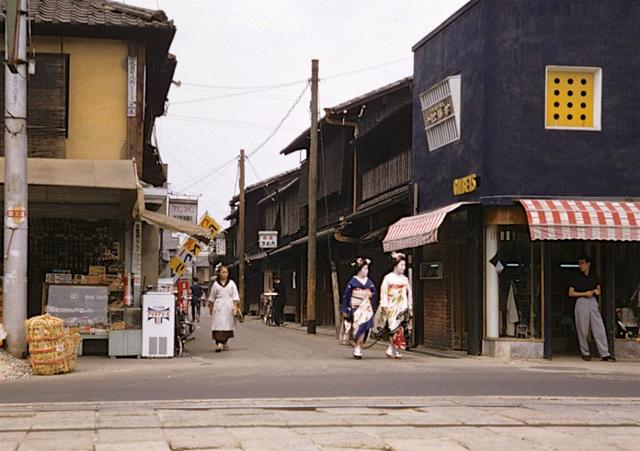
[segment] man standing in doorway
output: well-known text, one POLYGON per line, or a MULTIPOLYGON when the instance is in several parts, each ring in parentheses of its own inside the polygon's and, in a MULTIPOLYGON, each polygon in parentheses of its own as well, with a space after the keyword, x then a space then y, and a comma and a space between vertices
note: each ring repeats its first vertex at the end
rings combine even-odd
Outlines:
POLYGON ((597 298, 601 295, 600 282, 598 275, 591 271, 591 257, 584 255, 578 259, 579 270, 572 279, 569 289, 569 296, 573 298, 577 298, 575 306, 575 321, 580 349, 583 359, 587 361, 591 361, 588 338, 590 328, 595 341, 598 352, 603 361, 615 361, 616 359, 609 354, 606 332, 599 309, 597 298))
POLYGON ((273 291, 277 294, 273 302, 273 307, 274 321, 277 326, 282 326, 284 322, 284 308, 286 301, 286 289, 281 279, 278 275, 274 275, 273 280, 273 291))

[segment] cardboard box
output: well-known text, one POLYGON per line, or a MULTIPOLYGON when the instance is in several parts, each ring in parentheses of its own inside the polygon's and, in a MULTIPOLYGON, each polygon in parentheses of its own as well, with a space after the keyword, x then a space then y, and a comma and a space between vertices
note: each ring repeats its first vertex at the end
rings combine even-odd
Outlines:
POLYGON ((106 273, 106 267, 104 266, 89 266, 89 276, 104 276, 106 273))

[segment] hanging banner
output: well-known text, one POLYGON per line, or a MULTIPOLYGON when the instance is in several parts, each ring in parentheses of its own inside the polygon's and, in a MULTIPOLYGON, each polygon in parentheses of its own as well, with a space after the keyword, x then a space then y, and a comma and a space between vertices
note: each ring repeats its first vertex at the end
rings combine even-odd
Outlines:
POLYGON ((136 288, 141 286, 142 264, 142 223, 139 221, 135 221, 133 229, 133 243, 132 262, 133 284, 136 288))
MULTIPOLYGON (((194 238, 188 237, 183 243, 177 254, 170 260, 169 264, 174 282, 180 279, 190 265, 195 262, 195 258, 205 249, 208 243, 203 243, 194 238)), ((206 212, 198 223, 198 225, 211 231, 210 239, 213 239, 221 231, 222 227, 206 212)))

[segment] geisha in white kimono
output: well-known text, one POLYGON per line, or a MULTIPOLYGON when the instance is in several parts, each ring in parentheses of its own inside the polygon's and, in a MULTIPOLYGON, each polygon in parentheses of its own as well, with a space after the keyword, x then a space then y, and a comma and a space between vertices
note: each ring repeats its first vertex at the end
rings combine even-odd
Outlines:
POLYGON ((355 269, 356 273, 350 280, 345 289, 340 310, 344 319, 345 331, 353 336, 354 346, 354 359, 362 359, 362 346, 366 340, 370 331, 373 326, 374 313, 376 308, 376 287, 368 277, 370 260, 363 257, 358 257, 351 264, 355 269))
POLYGON ((406 264, 406 255, 399 253, 392 253, 393 267, 393 271, 387 274, 384 278, 380 288, 380 306, 382 323, 388 331, 390 343, 387 349, 386 354, 388 358, 399 359, 401 355, 400 351, 406 349, 406 338, 404 332, 404 327, 412 317, 412 292, 409 279, 405 276, 406 264))

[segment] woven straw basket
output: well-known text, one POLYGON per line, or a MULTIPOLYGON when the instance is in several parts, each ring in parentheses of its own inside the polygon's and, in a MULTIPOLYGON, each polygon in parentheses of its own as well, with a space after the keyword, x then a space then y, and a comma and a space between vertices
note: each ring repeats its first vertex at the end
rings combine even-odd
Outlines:
POLYGON ((25 321, 26 338, 29 346, 29 360, 34 374, 43 375, 52 375, 70 372, 74 370, 76 365, 79 336, 77 333, 70 333, 68 329, 65 329, 63 320, 53 316, 47 314, 38 316, 25 321))

